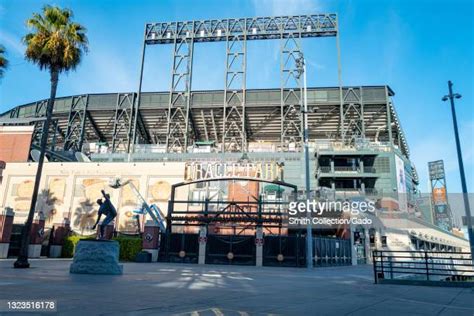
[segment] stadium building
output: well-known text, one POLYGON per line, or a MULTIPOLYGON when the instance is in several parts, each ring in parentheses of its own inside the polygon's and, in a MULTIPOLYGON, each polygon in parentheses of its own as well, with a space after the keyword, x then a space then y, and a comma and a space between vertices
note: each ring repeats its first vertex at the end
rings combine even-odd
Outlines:
MULTIPOLYGON (((307 115, 309 131, 311 198, 336 201, 370 200, 376 202, 377 210, 371 217, 372 225, 346 225, 313 227, 315 263, 319 265, 339 265, 368 261, 372 249, 415 249, 451 251, 468 249, 468 241, 435 226, 424 216, 416 202, 418 179, 405 136, 394 105, 395 93, 389 86, 305 87, 301 73, 302 38, 338 37, 337 17, 333 14, 233 19, 146 24, 141 74, 148 45, 173 44, 173 64, 170 92, 141 92, 142 78, 138 92, 76 95, 56 98, 46 153, 48 160, 44 167, 37 209, 45 215, 47 229, 68 219, 75 234, 90 235, 97 211, 94 201, 101 196, 101 188, 110 192, 119 213, 114 225, 115 233, 143 235, 146 220, 150 219, 160 228, 158 260, 200 263, 222 263, 302 266, 305 261, 305 228, 288 225, 288 209, 291 202, 305 197, 303 119, 307 115), (280 87, 275 89, 246 89, 246 41, 273 39, 281 41, 280 87), (193 48, 196 43, 226 41, 225 90, 195 91, 191 89, 193 48), (305 114, 302 110, 306 99, 308 110, 305 114), (136 208, 147 211, 143 215, 136 208)), ((0 160, 7 162, 1 175, 0 206, 14 209, 17 226, 24 222, 29 210, 40 140, 43 130, 47 100, 40 100, 17 106, 0 115, 0 160)))

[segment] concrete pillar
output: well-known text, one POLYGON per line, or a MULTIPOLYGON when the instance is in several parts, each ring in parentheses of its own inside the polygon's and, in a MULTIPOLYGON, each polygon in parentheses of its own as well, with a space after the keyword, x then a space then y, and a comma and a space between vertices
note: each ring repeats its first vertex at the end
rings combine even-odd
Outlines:
POLYGON ((200 226, 199 231, 199 247, 198 264, 205 264, 206 255, 207 235, 207 230, 206 226, 200 226))
POLYGON ((44 236, 45 215, 41 212, 38 212, 35 216, 32 225, 30 233, 30 242, 28 252, 28 258, 39 258, 41 254, 41 249, 44 236))
POLYGON ((0 211, 0 259, 4 259, 7 258, 8 254, 10 240, 12 229, 13 223, 14 213, 12 208, 7 207, 0 211))
POLYGON ((354 230, 354 226, 352 223, 349 225, 350 229, 350 236, 351 254, 351 264, 354 266, 358 265, 357 264, 357 253, 354 236, 355 228, 354 230))
POLYGON ((260 226, 259 225, 256 229, 256 236, 255 240, 256 248, 256 266, 262 266, 263 264, 263 248, 264 244, 263 233, 263 228, 260 226))
POLYGON ((359 167, 360 171, 359 172, 363 173, 364 171, 364 163, 362 158, 359 158, 359 167))
POLYGON ((334 159, 332 156, 330 159, 330 169, 331 173, 334 173, 335 171, 335 166, 334 159))
POLYGON ((151 254, 151 262, 157 262, 158 258, 160 243, 159 237, 160 230, 158 224, 151 220, 145 222, 142 244, 143 250, 151 254))
POLYGON ((368 263, 371 262, 372 258, 372 255, 370 245, 370 238, 369 231, 368 227, 365 227, 364 230, 364 245, 366 257, 366 262, 364 263, 368 263))
POLYGON ((54 258, 58 258, 61 256, 62 248, 64 244, 65 239, 69 236, 71 230, 70 227, 70 220, 65 218, 61 223, 57 223, 53 225, 54 229, 53 235, 51 240, 51 244, 49 248, 49 257, 54 258))

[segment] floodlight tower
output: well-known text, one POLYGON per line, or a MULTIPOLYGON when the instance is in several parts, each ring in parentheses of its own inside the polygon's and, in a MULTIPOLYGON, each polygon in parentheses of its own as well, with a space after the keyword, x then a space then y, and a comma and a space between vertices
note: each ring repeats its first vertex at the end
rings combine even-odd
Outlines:
POLYGON ((305 174, 305 187, 307 206, 306 213, 306 217, 308 221, 306 228, 306 254, 307 268, 313 268, 313 250, 312 229, 312 225, 311 221, 312 217, 308 207, 310 196, 310 170, 309 147, 308 109, 307 102, 307 92, 306 69, 306 64, 303 53, 300 52, 298 57, 296 60, 296 65, 298 72, 297 77, 303 76, 303 111, 302 109, 303 117, 303 123, 304 129, 303 136, 304 152, 305 174))

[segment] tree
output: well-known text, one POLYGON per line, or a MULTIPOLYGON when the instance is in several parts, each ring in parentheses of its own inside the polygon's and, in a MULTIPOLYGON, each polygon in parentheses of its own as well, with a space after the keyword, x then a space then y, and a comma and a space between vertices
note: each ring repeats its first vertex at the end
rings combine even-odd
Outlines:
POLYGON ((48 137, 48 132, 53 110, 56 94, 59 76, 61 73, 73 70, 80 64, 83 54, 88 52, 88 42, 86 34, 86 29, 81 25, 72 21, 73 15, 72 11, 68 9, 62 9, 58 7, 46 5, 43 9, 42 14, 35 13, 32 17, 26 21, 27 25, 30 29, 31 33, 26 34, 23 40, 27 47, 25 54, 26 59, 31 62, 38 65, 41 70, 49 71, 51 84, 50 97, 47 104, 46 117, 43 127, 40 145, 40 154, 30 208, 27 220, 23 228, 22 235, 20 253, 14 264, 14 268, 28 268, 28 249, 30 232, 35 211, 42 171, 48 137))
POLYGON ((2 78, 5 70, 7 69, 8 65, 8 61, 5 56, 5 49, 1 44, 0 46, 0 78, 2 78))

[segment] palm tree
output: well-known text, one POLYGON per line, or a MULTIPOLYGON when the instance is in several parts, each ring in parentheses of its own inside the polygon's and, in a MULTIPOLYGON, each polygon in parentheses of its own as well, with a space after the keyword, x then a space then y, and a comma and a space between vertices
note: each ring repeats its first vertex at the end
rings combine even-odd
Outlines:
POLYGON ((30 208, 27 220, 23 228, 20 253, 14 264, 14 268, 29 268, 28 253, 29 237, 37 200, 45 153, 48 137, 48 132, 53 110, 54 101, 56 96, 59 74, 73 70, 79 65, 83 54, 87 52, 88 46, 88 41, 86 35, 86 29, 81 25, 72 21, 73 15, 72 11, 53 6, 46 5, 43 9, 42 14, 35 13, 26 23, 32 32, 27 34, 23 40, 27 47, 25 54, 26 59, 38 65, 40 69, 49 71, 51 84, 50 97, 47 104, 46 119, 43 125, 40 147, 40 154, 30 208))
POLYGON ((0 47, 0 78, 2 78, 5 70, 8 66, 8 61, 5 56, 5 49, 1 44, 0 47))

